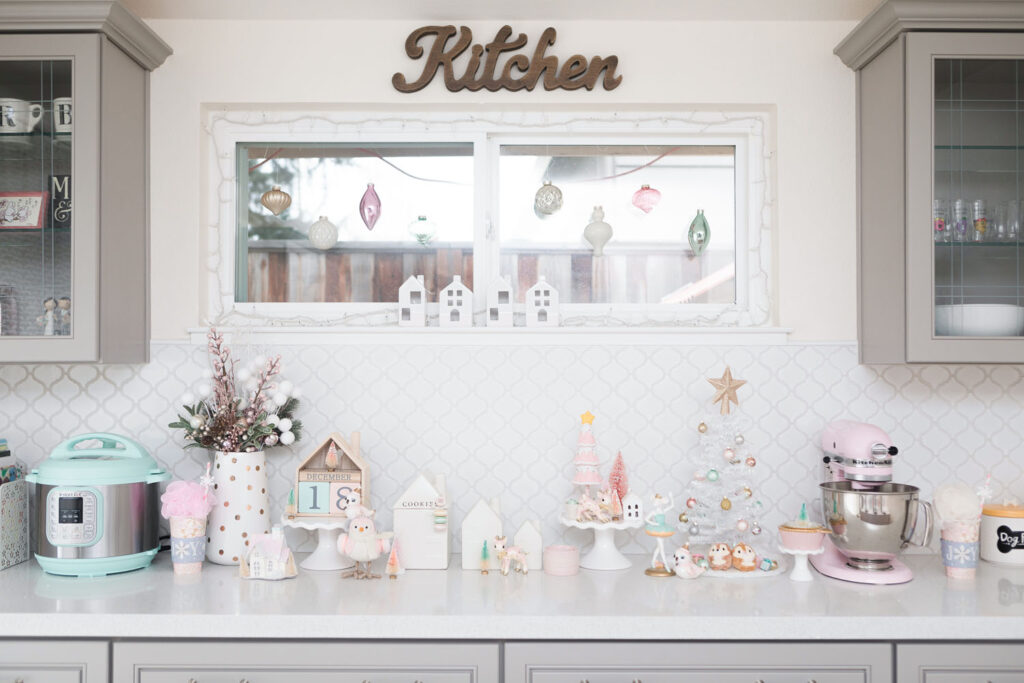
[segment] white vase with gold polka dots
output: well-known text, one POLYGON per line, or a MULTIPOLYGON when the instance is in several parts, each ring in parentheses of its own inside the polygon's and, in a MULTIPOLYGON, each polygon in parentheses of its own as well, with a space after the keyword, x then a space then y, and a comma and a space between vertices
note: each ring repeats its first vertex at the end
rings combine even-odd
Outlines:
POLYGON ((271 528, 269 503, 268 482, 265 453, 215 452, 213 469, 213 485, 217 503, 210 514, 207 530, 208 534, 207 559, 214 563, 236 566, 245 555, 255 536, 269 532, 271 528))

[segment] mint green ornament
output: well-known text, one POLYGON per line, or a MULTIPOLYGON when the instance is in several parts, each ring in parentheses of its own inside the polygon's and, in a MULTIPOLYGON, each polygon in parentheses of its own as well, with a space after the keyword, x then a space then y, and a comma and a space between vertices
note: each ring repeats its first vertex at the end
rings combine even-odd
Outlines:
POLYGON ((695 255, 699 257, 705 250, 710 240, 710 227, 705 217, 702 209, 699 209, 695 217, 689 226, 688 235, 689 244, 695 255))

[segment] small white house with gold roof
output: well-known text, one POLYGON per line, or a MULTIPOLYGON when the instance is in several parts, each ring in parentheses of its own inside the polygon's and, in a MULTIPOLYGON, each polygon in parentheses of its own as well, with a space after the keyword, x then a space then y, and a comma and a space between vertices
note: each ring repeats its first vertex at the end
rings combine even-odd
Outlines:
POLYGON ((360 453, 360 432, 353 432, 349 440, 339 433, 333 433, 316 448, 296 469, 295 492, 296 516, 345 517, 348 506, 360 502, 370 508, 369 479, 369 466, 360 453))

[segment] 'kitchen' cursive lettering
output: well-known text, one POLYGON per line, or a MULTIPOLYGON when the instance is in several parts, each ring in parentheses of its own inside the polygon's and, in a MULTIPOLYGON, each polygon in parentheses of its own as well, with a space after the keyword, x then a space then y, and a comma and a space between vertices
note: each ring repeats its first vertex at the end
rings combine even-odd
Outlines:
POLYGON ((405 49, 410 59, 419 59, 427 54, 420 77, 410 83, 403 73, 395 73, 392 78, 393 87, 408 94, 423 89, 432 81, 438 71, 442 71, 446 88, 453 93, 465 89, 470 91, 507 89, 512 91, 525 90, 532 91, 541 81, 545 90, 585 88, 592 91, 600 82, 604 90, 613 90, 622 82, 622 76, 615 73, 618 63, 618 56, 587 58, 580 54, 571 55, 560 67, 558 57, 545 54, 547 49, 554 44, 557 35, 554 27, 545 29, 535 47, 532 58, 522 54, 511 55, 499 71, 498 61, 501 54, 523 48, 529 40, 523 32, 513 39, 511 26, 505 25, 498 31, 493 41, 485 45, 473 44, 472 30, 465 26, 443 26, 424 26, 413 31, 406 40, 405 49), (469 49, 469 56, 461 76, 457 76, 455 60, 469 49), (433 37, 433 42, 426 52, 420 44, 421 40, 433 37))

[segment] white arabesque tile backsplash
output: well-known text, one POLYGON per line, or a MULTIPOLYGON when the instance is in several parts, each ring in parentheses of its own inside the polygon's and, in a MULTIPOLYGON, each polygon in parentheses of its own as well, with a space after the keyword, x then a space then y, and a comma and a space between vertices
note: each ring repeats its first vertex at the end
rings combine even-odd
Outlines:
MULTIPOLYGON (((500 497, 508 532, 528 518, 540 519, 546 541, 589 542, 584 532, 560 528, 555 519, 569 490, 580 412, 592 410, 599 455, 608 462, 618 449, 624 453, 634 491, 673 491, 679 501, 694 469, 700 418, 716 410, 706 377, 719 376, 725 364, 749 384, 740 389, 740 410, 752 420, 747 440, 758 459, 765 526, 770 528, 798 510, 800 502, 815 500, 820 471, 819 435, 827 420, 843 417, 873 422, 889 432, 900 448, 896 479, 921 486, 926 497, 936 485, 955 478, 977 484, 991 471, 997 496, 1024 496, 1024 386, 1021 365, 859 366, 854 345, 794 343, 780 346, 412 346, 404 345, 285 346, 243 350, 282 355, 286 377, 302 388, 305 438, 293 447, 272 449, 269 457, 275 518, 282 511, 294 470, 307 448, 332 431, 361 431, 363 452, 372 464, 373 504, 385 529, 390 527, 390 506, 419 469, 447 475, 453 532, 478 496, 500 497)), ((114 431, 137 438, 177 477, 195 479, 204 467, 206 452, 182 449, 180 437, 168 428, 182 393, 197 382, 206 361, 205 346, 157 343, 149 365, 0 365, 0 432, 20 459, 33 465, 65 438, 86 431, 114 431)), ((642 535, 619 536, 627 552, 650 551, 642 535)), ((306 531, 290 536, 296 549, 313 549, 306 531)))

